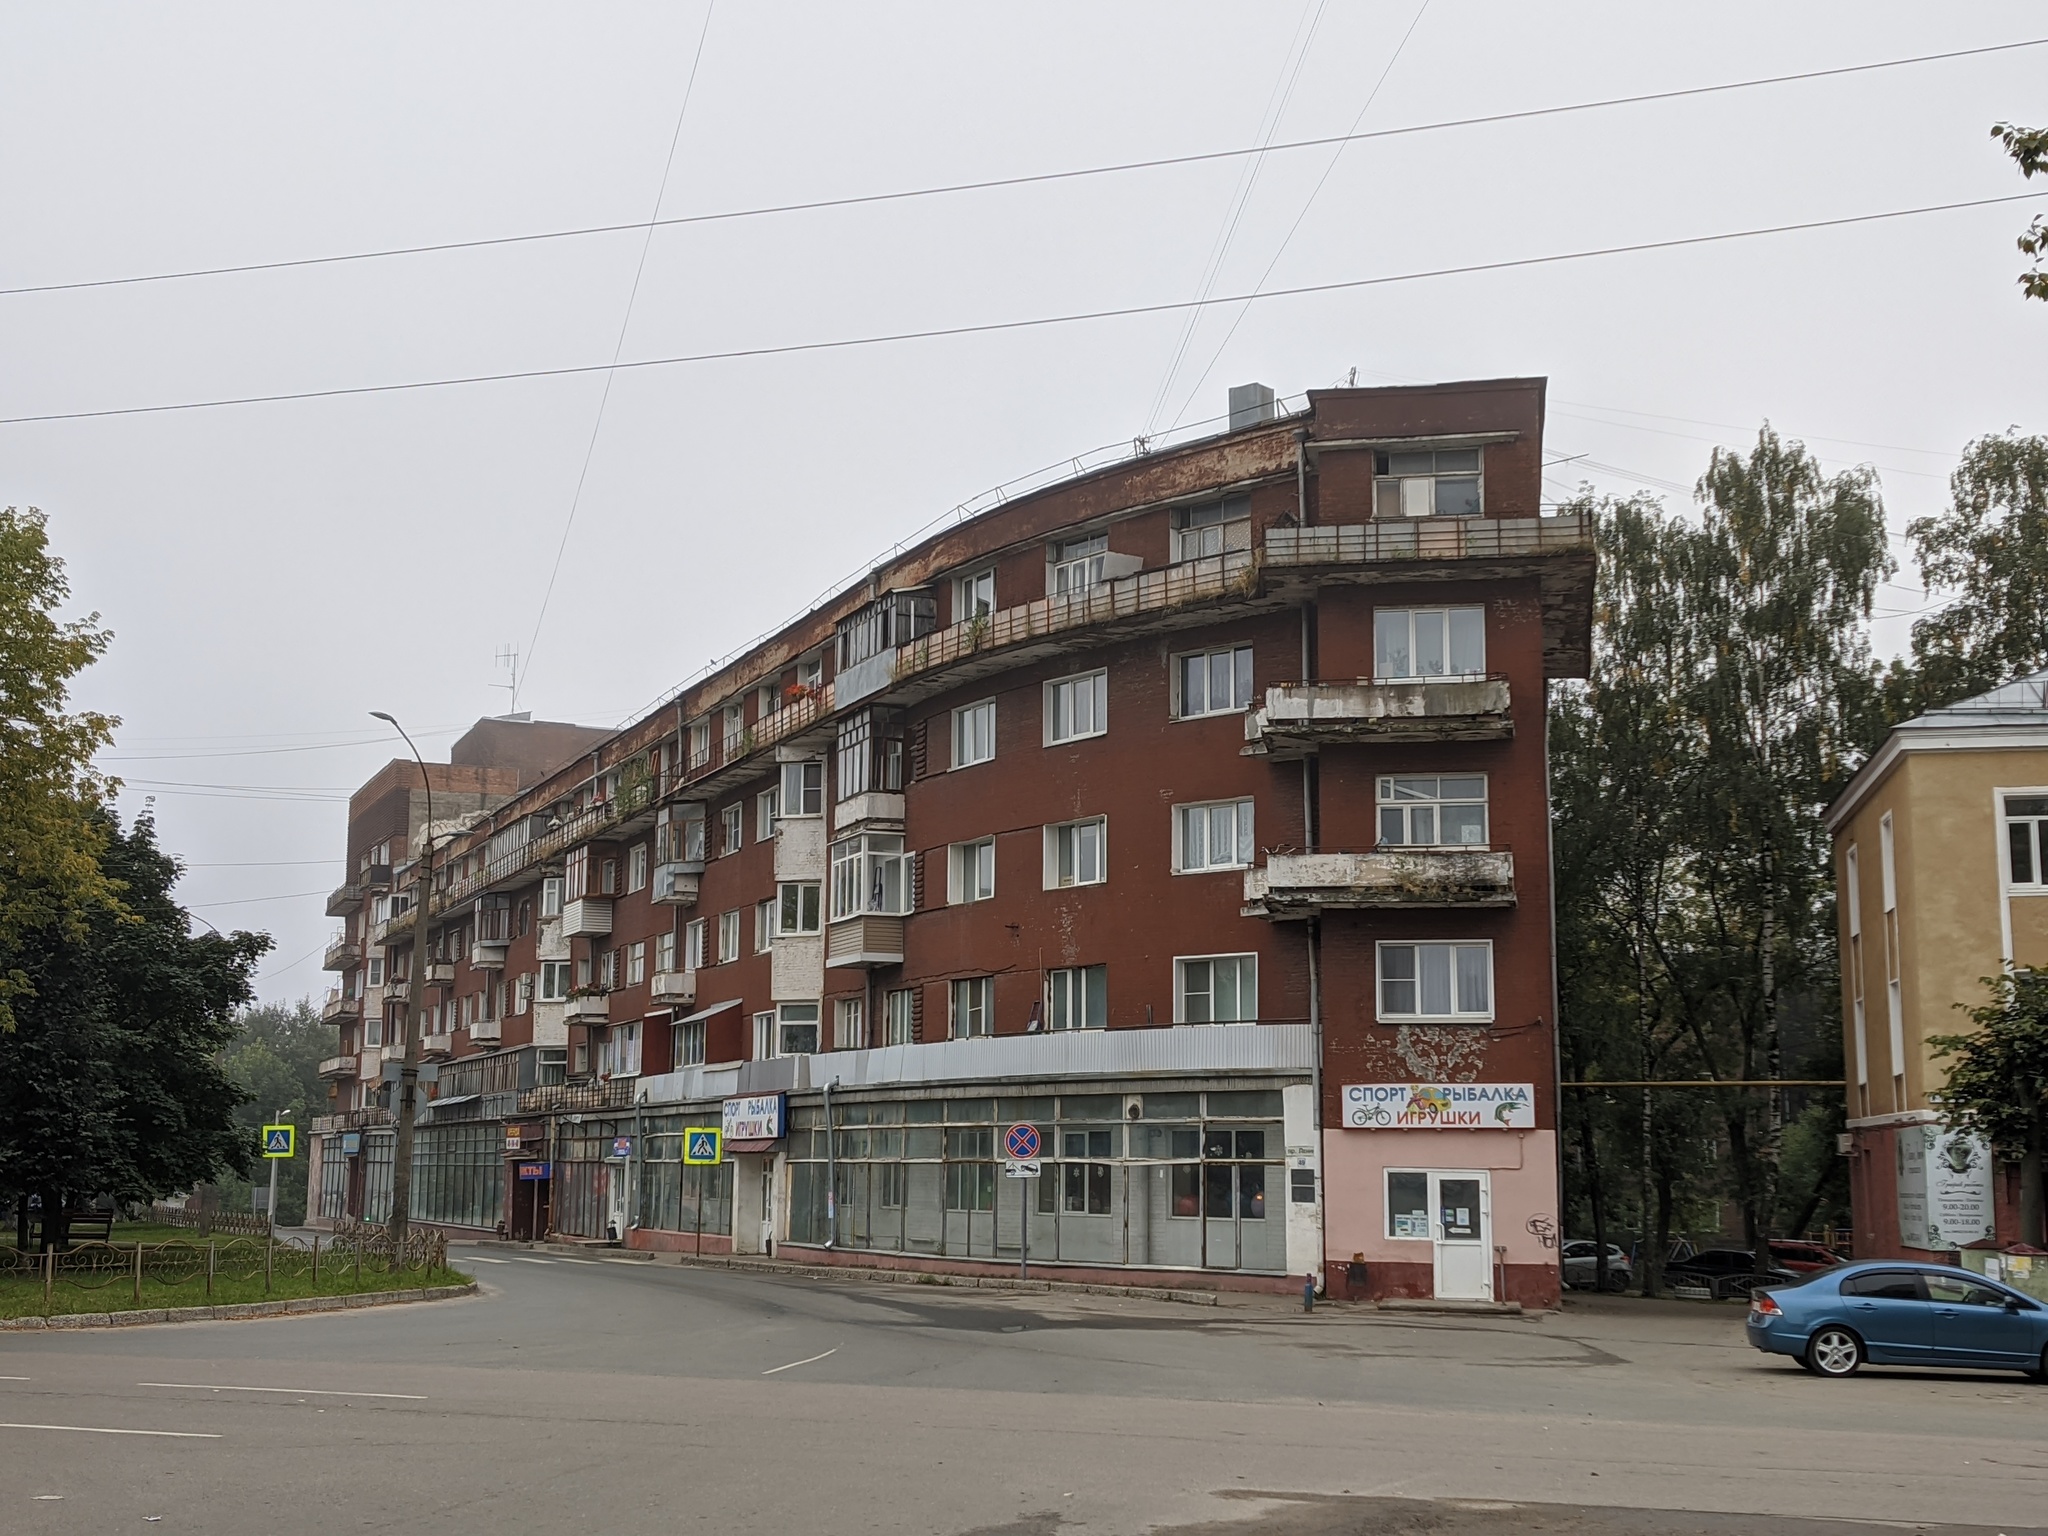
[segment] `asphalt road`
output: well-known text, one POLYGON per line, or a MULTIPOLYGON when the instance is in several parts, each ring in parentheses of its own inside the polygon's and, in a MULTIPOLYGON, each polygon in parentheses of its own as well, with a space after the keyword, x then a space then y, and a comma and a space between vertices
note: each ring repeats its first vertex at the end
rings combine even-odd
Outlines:
POLYGON ((1043 1536, 1162 1530, 1185 1536, 1584 1532, 1615 1536, 1829 1535, 1863 1527, 2023 1533, 2048 1519, 2048 1390, 2013 1376, 1870 1371, 1848 1382, 1821 1381, 1745 1346, 1737 1309, 1601 1298, 1545 1320, 1401 1318, 1246 1297, 1218 1306, 769 1278, 596 1256, 584 1260, 487 1247, 457 1251, 487 1289, 477 1299, 298 1318, 0 1337, 0 1533, 208 1532, 208 1536, 282 1536, 385 1530, 461 1533, 885 1531, 1043 1536))

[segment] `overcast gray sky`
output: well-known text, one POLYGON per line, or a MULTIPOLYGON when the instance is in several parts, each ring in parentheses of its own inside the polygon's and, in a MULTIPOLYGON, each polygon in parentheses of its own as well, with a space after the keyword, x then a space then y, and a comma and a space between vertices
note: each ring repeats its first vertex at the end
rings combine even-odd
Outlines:
MULTIPOLYGON (((43 507, 79 598, 116 632, 78 698, 125 721, 107 761, 190 867, 182 893, 210 921, 274 933, 263 996, 320 995, 321 894, 340 879, 346 792, 393 754, 369 709, 392 710, 436 753, 473 718, 506 708, 498 647, 525 652, 522 709, 613 725, 949 510, 1016 476, 1221 411, 1228 385, 1257 378, 1279 389, 1532 374, 1550 378, 1551 492, 1656 490, 1680 507, 1715 444, 1743 447, 1766 417, 1830 466, 1879 465, 1893 528, 1940 506, 1958 448, 2006 425, 2048 431, 2048 306, 2020 301, 2014 239, 2038 204, 2010 204, 1892 222, 1355 289, 1207 310, 1184 347, 1180 313, 636 370, 616 374, 567 545, 563 536, 605 385, 602 374, 0 427, 0 502, 43 507)), ((1646 93, 2048 36, 2048 11, 2036 4, 1546 5, 1429 0, 974 6, 724 3, 651 5, 11 6, 0 12, 0 288, 647 220, 676 142, 660 212, 667 217, 1131 161, 1646 93)), ((1987 134, 1994 119, 2048 122, 2048 47, 1851 76, 1267 156, 1247 193, 1242 161, 659 230, 649 243, 622 355, 628 360, 983 323, 1441 268, 2011 194, 2026 188, 1987 134)), ((610 362, 644 243, 626 233, 292 270, 0 298, 0 418, 610 362)), ((1878 644, 1896 649, 1921 595, 1909 567, 1884 594, 1878 644)))

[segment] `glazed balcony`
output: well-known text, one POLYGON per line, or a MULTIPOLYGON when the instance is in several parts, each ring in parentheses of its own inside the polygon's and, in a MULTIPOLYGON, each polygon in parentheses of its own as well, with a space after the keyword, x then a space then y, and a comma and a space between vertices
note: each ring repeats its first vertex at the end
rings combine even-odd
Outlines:
POLYGON ((360 997, 347 996, 331 990, 322 1009, 321 1016, 323 1023, 334 1025, 355 1021, 361 1017, 362 1002, 360 997))
POLYGON ((869 913, 833 922, 827 926, 825 963, 828 967, 873 968, 903 964, 904 955, 904 917, 869 913))
POLYGON ((505 966, 513 929, 513 917, 508 898, 493 897, 479 900, 473 915, 472 938, 468 956, 470 968, 480 970, 502 970, 505 966))
POLYGON ((1263 705, 1246 712, 1243 755, 1288 760, 1311 755, 1329 746, 1387 743, 1482 741, 1509 739, 1514 734, 1509 683, 1499 676, 1427 681, 1338 681, 1283 684, 1268 688, 1263 705))
POLYGON ((1330 910, 1501 908, 1515 905, 1513 858, 1510 852, 1479 849, 1392 849, 1365 853, 1310 853, 1270 855, 1265 865, 1248 869, 1244 875, 1244 915, 1276 919, 1303 918, 1330 910))
POLYGON ((651 977, 650 994, 652 1002, 658 1005, 693 1005, 697 995, 697 973, 694 969, 655 971, 651 977))
POLYGON ((348 971, 360 965, 362 958, 362 944, 356 939, 344 933, 336 936, 327 945, 323 955, 323 970, 341 972, 348 971))
POLYGON ((608 936, 611 932, 613 920, 613 899, 608 897, 582 897, 564 904, 561 921, 561 933, 564 938, 608 936))

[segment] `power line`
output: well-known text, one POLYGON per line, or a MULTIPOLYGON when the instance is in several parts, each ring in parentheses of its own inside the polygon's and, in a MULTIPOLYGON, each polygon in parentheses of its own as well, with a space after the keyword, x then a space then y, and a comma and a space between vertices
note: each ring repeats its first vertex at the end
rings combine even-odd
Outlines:
POLYGON ((1191 307, 1208 307, 1346 291, 1431 279, 1549 266, 1579 260, 1696 247, 1774 235, 1851 226, 2035 200, 2047 194, 2035 191, 1878 212, 1437 268, 1198 299, 1160 302, 1044 316, 814 341, 721 350, 612 363, 573 365, 381 384, 349 386, 0 418, 0 426, 146 415, 236 406, 375 395, 478 384, 579 376, 615 369, 645 369, 697 363, 856 349, 878 345, 973 335, 987 335, 1059 325, 1178 312, 1191 307))
POLYGON ((603 389, 565 523, 529 641, 526 658, 529 671, 580 504, 620 358, 628 332, 660 208, 665 195, 715 8, 715 0, 709 0, 662 174, 615 345, 611 366, 605 372, 603 389))
POLYGON ((2048 37, 1729 82, 1264 145, 917 188, 695 214, 648 221, 574 227, 566 229, 134 275, 0 288, 0 297, 114 287, 292 269, 505 246, 861 206, 1201 164, 1456 129, 1520 121, 1853 75, 2048 45, 2048 37))

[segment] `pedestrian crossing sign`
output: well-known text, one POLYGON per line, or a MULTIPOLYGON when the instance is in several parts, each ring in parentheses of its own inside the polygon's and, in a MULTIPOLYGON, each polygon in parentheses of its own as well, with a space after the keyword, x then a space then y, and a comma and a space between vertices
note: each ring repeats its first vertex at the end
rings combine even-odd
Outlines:
POLYGON ((295 1127, 290 1124, 275 1125, 265 1125, 262 1129, 263 1157, 290 1159, 295 1153, 295 1127))
POLYGON ((684 1163, 694 1165, 716 1164, 722 1160, 722 1129, 713 1127, 701 1128, 686 1128, 684 1134, 684 1163))

